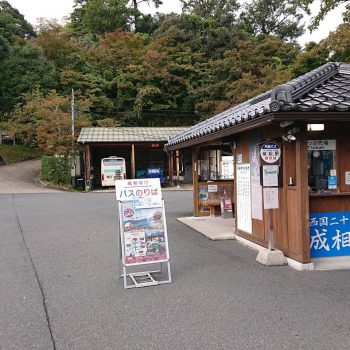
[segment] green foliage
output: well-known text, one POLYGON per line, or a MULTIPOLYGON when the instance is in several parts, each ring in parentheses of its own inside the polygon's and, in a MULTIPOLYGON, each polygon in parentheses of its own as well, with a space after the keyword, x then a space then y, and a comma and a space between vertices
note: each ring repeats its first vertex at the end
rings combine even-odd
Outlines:
POLYGON ((48 181, 54 184, 59 185, 65 185, 63 186, 69 185, 71 180, 71 176, 70 172, 71 162, 70 157, 66 156, 52 156, 45 155, 42 156, 41 171, 41 180, 48 181))
POLYGON ((4 160, 6 164, 16 163, 19 162, 32 159, 39 158, 41 154, 41 152, 39 149, 26 146, 22 145, 13 145, 1 144, 0 147, 0 154, 4 160))
POLYGON ((1 83, 0 90, 0 111, 5 112, 10 112, 16 103, 22 101, 21 95, 31 91, 38 86, 45 92, 52 88, 54 88, 57 82, 57 76, 53 64, 46 59, 38 48, 29 43, 12 45, 8 55, 1 63, 0 78, 1 83))
POLYGON ((182 8, 184 13, 194 14, 204 19, 211 19, 223 26, 232 25, 235 21, 236 14, 239 8, 239 2, 236 0, 180 0, 182 4, 182 8))
POLYGON ((15 40, 15 37, 18 36, 22 38, 28 38, 36 35, 33 28, 25 19, 23 15, 19 13, 19 11, 11 6, 7 1, 0 1, 0 35, 1 35, 8 40, 11 41, 15 40))
POLYGON ((82 34, 91 33, 98 35, 114 31, 119 28, 126 30, 128 30, 130 25, 132 13, 133 13, 127 5, 128 0, 90 0, 88 1, 80 2, 80 6, 76 7, 71 16, 71 23, 74 32, 82 34))
MULTIPOLYGON (((15 135, 23 144, 37 147, 49 154, 55 154, 64 155, 70 152, 72 143, 70 107, 70 96, 61 96, 55 91, 51 91, 45 96, 37 89, 32 92, 23 96, 24 102, 16 106, 9 120, 5 123, 5 127, 10 135, 15 135)), ((90 125, 89 120, 83 115, 78 113, 75 118, 75 129, 77 135, 82 127, 90 125)), ((78 100, 77 105, 81 110, 89 107, 90 101, 78 100)))
MULTIPOLYGON (((312 20, 310 26, 309 24, 309 29, 312 31, 318 28, 325 17, 329 12, 335 9, 342 4, 346 4, 345 9, 343 13, 343 19, 346 23, 350 21, 350 4, 349 0, 322 0, 316 4, 319 6, 319 10, 316 16, 312 20)), ((297 0, 298 4, 307 8, 308 10, 315 2, 315 0, 297 0)))
POLYGON ((293 0, 255 0, 245 4, 244 9, 240 16, 241 24, 245 30, 254 35, 275 35, 284 40, 293 40, 303 34, 304 30, 303 25, 300 23, 303 18, 303 12, 300 6, 293 0))

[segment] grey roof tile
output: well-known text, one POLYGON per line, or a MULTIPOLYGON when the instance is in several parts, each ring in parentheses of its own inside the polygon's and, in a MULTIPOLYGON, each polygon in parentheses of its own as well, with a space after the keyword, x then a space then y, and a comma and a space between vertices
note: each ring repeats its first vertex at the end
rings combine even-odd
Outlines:
POLYGON ((168 138, 185 130, 189 127, 166 127, 160 128, 144 127, 130 127, 108 128, 83 128, 82 129, 78 138, 78 143, 88 143, 125 142, 164 142, 168 141, 168 138))

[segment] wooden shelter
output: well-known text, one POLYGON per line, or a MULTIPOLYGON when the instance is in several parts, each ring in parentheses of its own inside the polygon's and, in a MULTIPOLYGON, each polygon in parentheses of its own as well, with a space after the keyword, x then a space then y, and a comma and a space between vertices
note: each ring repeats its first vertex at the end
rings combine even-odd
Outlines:
POLYGON ((189 148, 193 150, 194 215, 201 215, 201 200, 208 197, 203 188, 207 185, 207 192, 212 183, 210 178, 201 181, 201 159, 204 150, 231 150, 233 158, 234 180, 230 180, 232 185, 235 221, 235 234, 264 246, 268 246, 269 237, 272 227, 274 234, 274 246, 283 251, 285 255, 303 263, 308 263, 317 258, 324 259, 329 257, 350 256, 350 69, 350 65, 339 63, 329 63, 306 74, 219 114, 192 127, 171 138, 165 147, 169 151, 189 148))
MULTIPOLYGON (((101 174, 101 159, 112 156, 116 156, 124 158, 126 162, 126 170, 127 178, 132 179, 138 178, 143 176, 148 168, 160 168, 164 177, 170 182, 176 181, 176 176, 179 178, 181 156, 179 152, 172 152, 168 155, 164 150, 164 146, 170 137, 180 132, 184 131, 187 127, 130 127, 102 128, 97 127, 93 128, 82 128, 78 139, 78 143, 82 144, 84 148, 85 172, 84 179, 87 188, 95 187, 101 185, 100 172, 101 174)), ((186 151, 182 156, 186 155, 186 151)))

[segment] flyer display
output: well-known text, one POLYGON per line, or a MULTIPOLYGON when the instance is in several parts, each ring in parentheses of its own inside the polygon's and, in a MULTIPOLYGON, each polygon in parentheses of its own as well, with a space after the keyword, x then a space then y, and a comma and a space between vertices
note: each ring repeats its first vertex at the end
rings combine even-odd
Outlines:
POLYGON ((125 203, 121 203, 122 221, 124 252, 124 261, 125 265, 133 265, 141 263, 166 261, 168 259, 168 255, 163 216, 164 218, 163 208, 149 208, 135 209, 132 202, 127 202, 125 203))

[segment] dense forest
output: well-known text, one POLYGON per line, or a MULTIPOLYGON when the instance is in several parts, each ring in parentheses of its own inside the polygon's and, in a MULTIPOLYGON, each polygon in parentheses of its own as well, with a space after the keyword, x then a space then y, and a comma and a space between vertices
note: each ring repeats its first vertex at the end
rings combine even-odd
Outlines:
MULTIPOLYGON (((68 17, 66 24, 44 20, 34 29, 21 14, 6 1, 0 1, 0 107, 1 127, 24 143, 43 149, 47 152, 64 154, 70 147, 71 141, 70 130, 73 90, 75 122, 77 130, 83 126, 168 126, 191 125, 299 75, 307 72, 329 61, 350 62, 350 27, 348 14, 344 13, 344 22, 324 40, 317 44, 312 42, 301 48, 296 41, 305 30, 304 17, 309 11, 311 0, 254 0, 244 4, 236 0, 182 0, 182 13, 146 15, 139 10, 140 2, 152 3, 157 7, 161 0, 75 0, 74 10, 68 17)), ((318 15, 310 25, 315 29, 328 11, 344 1, 324 0, 318 15)))

